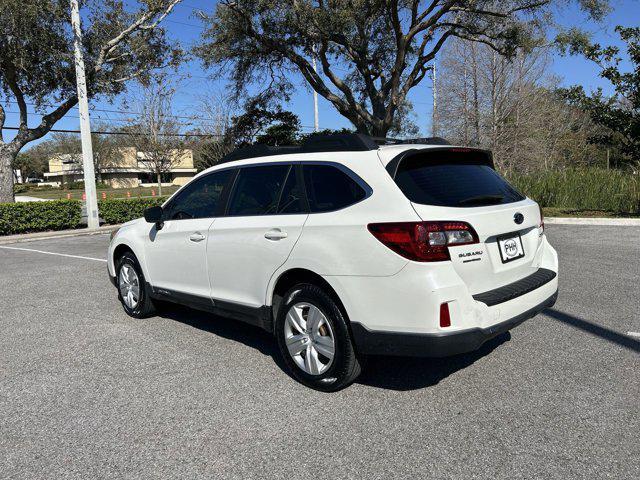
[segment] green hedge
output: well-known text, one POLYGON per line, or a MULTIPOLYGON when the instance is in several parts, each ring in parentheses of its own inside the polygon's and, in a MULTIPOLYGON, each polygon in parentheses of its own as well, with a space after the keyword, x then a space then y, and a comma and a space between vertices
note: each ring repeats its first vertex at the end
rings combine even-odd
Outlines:
POLYGON ((98 203, 100 217, 104 220, 106 224, 117 224, 126 222, 138 218, 142 217, 145 209, 151 206, 161 205, 166 199, 166 197, 157 197, 153 198, 110 199, 100 200, 98 203))
POLYGON ((55 201, 12 203, 0 203, 0 235, 5 235, 52 230, 60 230, 76 228, 80 224, 82 204, 78 200, 57 200, 55 201))
POLYGON ((632 214, 640 214, 640 178, 636 175, 616 170, 611 170, 599 168, 583 168, 579 169, 567 169, 559 171, 543 171, 520 175, 512 174, 508 176, 509 181, 522 192, 539 203, 543 207, 552 207, 582 210, 602 211, 615 213, 632 214))

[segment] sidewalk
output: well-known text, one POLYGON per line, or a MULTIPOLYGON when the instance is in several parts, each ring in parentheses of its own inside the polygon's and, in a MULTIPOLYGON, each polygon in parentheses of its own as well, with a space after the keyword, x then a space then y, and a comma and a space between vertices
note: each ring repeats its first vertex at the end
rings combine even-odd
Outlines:
POLYGON ((107 234, 121 226, 119 225, 106 225, 90 231, 88 228, 79 229, 39 232, 4 236, 0 236, 0 245, 14 243, 18 243, 55 238, 107 234))
POLYGON ((46 201, 46 199, 44 199, 36 197, 21 195, 15 195, 15 202, 39 202, 46 201))
POLYGON ((592 218, 586 217, 582 218, 578 217, 544 217, 545 224, 576 225, 585 225, 608 226, 640 226, 640 218, 610 218, 604 217, 592 218))

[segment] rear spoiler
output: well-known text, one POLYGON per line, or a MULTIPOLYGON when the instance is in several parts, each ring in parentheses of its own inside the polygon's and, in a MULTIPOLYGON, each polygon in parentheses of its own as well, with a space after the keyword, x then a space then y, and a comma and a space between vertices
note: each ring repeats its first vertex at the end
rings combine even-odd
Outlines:
POLYGON ((400 165, 403 161, 420 156, 426 162, 437 164, 440 163, 469 163, 488 166, 495 170, 492 153, 490 150, 467 147, 455 147, 445 146, 441 147, 415 148, 404 151, 395 157, 387 164, 386 169, 394 180, 400 165))

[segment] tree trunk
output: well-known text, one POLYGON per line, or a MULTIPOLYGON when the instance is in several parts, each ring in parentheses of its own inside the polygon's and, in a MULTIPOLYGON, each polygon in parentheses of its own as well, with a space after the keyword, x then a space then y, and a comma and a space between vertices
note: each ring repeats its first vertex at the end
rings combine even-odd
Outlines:
POLYGON ((477 59, 475 45, 473 42, 471 46, 472 50, 472 61, 473 107, 474 135, 474 146, 480 146, 481 142, 480 125, 479 89, 477 59))
POLYGON ((162 196, 162 187, 161 176, 161 172, 158 171, 157 174, 158 192, 158 196, 162 196))
POLYGON ((369 127, 369 131, 367 133, 366 131, 362 132, 358 129, 358 132, 368 134, 374 137, 379 138, 386 138, 388 133, 391 128, 391 125, 388 125, 384 124, 378 128, 372 125, 369 127))
POLYGON ((14 178, 12 164, 17 154, 17 151, 9 145, 0 143, 0 203, 14 203, 14 194, 13 190, 14 182, 14 178))

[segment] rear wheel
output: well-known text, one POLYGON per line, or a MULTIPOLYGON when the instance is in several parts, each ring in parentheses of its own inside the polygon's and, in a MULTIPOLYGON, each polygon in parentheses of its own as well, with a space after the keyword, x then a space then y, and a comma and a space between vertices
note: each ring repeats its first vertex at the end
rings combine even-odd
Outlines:
POLYGON ((333 391, 343 388, 353 382, 361 372, 361 364, 356 354, 345 317, 334 299, 318 286, 307 284, 301 284, 294 287, 285 295, 283 303, 279 309, 275 324, 275 331, 279 347, 285 363, 294 377, 302 383, 312 388, 323 391, 333 391))
POLYGON ((145 318, 155 313, 155 308, 153 303, 147 292, 145 279, 141 268, 137 259, 133 253, 127 252, 120 257, 116 263, 116 274, 118 293, 118 297, 126 313, 135 318, 145 318))

